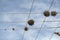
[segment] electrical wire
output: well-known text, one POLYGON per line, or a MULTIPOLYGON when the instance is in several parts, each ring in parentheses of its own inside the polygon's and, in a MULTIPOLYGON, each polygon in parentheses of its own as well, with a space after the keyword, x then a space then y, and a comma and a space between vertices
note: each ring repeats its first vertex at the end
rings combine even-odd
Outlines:
MULTIPOLYGON (((35 40, 37 40, 38 37, 40 32, 41 32, 41 30, 44 24, 44 22, 46 19, 47 18, 44 19, 39 31, 38 32, 36 37, 35 40)), ((52 6, 54 0, 51 2, 50 8, 49 6, 49 11, 52 6)))
MULTIPOLYGON (((0 23, 23 23, 27 21, 20 21, 16 22, 18 21, 14 22, 3 22, 1 21, 0 23)), ((49 21, 43 21, 46 22, 60 22, 60 20, 56 20, 52 21, 51 20, 49 21)), ((42 21, 36 21, 39 22, 44 22, 42 21)))
MULTIPOLYGON (((9 14, 17 14, 15 15, 22 14, 30 14, 28 13, 22 13, 18 12, 20 13, 0 13, 0 15, 9 14)), ((31 13, 34 14, 42 14, 40 13, 31 13)), ((60 14, 60 12, 56 12, 59 14, 60 14)))
MULTIPOLYGON (((59 28, 60 28, 60 27, 56 27, 55 28, 49 39, 50 40, 52 40, 53 35, 54 37, 54 32, 59 28)), ((59 26, 60 25, 60 21, 59 24, 56 26, 59 26)), ((54 1, 55 0, 53 0, 53 1, 54 1)))
MULTIPOLYGON (((29 20, 30 16, 33 6, 35 0, 32 0, 32 2, 29 14, 27 20, 29 20)), ((23 39, 22 40, 24 39, 25 31, 23 34, 23 38, 22 36, 23 39)), ((27 27, 27 24, 26 25, 27 27)))
POLYGON ((43 22, 39 30, 35 39, 36 40, 37 40, 38 37, 43 25, 45 20, 46 20, 46 17, 43 21, 43 22))
POLYGON ((49 10, 50 10, 54 2, 54 0, 52 0, 51 4, 49 8, 49 10))

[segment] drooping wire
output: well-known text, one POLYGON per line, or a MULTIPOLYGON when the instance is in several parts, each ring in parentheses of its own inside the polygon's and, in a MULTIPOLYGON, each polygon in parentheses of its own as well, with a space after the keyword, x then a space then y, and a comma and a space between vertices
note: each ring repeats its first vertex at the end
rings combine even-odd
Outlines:
MULTIPOLYGON (((46 19, 47 18, 44 19, 39 31, 38 32, 36 37, 35 40, 37 40, 38 37, 40 32, 41 32, 41 30, 43 26, 46 19)), ((49 11, 52 6, 54 1, 55 0, 53 0, 50 5, 49 9, 48 9, 49 11)))
MULTIPOLYGON (((35 0, 32 0, 31 8, 30 9, 29 14, 27 20, 31 17, 30 16, 33 6, 35 0)), ((23 35, 22 40, 24 39, 25 31, 24 31, 23 35)), ((27 27, 27 24, 26 25, 27 27)))

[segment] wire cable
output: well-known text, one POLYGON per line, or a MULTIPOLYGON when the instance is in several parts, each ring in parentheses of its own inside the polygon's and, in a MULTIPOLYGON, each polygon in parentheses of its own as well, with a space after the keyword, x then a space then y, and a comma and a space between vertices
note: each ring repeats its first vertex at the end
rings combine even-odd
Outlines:
MULTIPOLYGON (((31 17, 30 16, 33 6, 35 0, 32 0, 32 2, 29 14, 27 20, 31 17)), ((23 39, 22 40, 24 39, 25 31, 23 34, 23 39)), ((26 25, 27 27, 27 24, 26 25)))
MULTIPOLYGON (((36 37, 35 40, 37 40, 38 37, 40 32, 41 32, 41 30, 44 24, 44 22, 46 19, 47 18, 44 19, 39 31, 38 32, 36 37)), ((49 6, 49 11, 52 6, 54 0, 51 2, 50 8, 49 6)))
MULTIPOLYGON (((0 13, 0 15, 9 14, 17 14, 15 15, 22 14, 30 14, 28 13, 19 13, 21 12, 17 13, 7 13, 3 12, 5 13, 0 13)), ((34 14, 42 14, 40 13, 31 13, 34 14)), ((60 12, 56 12, 59 14, 60 14, 60 12)))
POLYGON ((43 25, 46 18, 43 20, 43 22, 40 28, 41 29, 39 29, 36 37, 35 40, 37 40, 38 37, 43 25))
POLYGON ((49 10, 50 10, 54 2, 54 0, 52 0, 51 4, 49 8, 49 10))
MULTIPOLYGON (((57 28, 56 26, 54 30, 54 31, 51 35, 49 39, 50 40, 52 40, 53 35, 54 37, 54 32, 59 28, 60 28, 60 27, 57 28)), ((59 23, 57 26, 59 26, 60 22, 59 23)), ((55 0, 53 0, 53 1, 54 1, 55 0)))
POLYGON ((27 19, 31 18, 30 17, 30 15, 32 11, 33 5, 35 0, 33 0, 31 6, 29 14, 27 19))
MULTIPOLYGON (((20 21, 16 22, 18 21, 14 22, 3 22, 1 21, 0 23, 23 23, 27 21, 20 21)), ((55 21, 49 20, 51 21, 43 21, 46 22, 60 22, 60 20, 53 20, 55 21)), ((36 21, 39 22, 44 22, 42 21, 36 21)))

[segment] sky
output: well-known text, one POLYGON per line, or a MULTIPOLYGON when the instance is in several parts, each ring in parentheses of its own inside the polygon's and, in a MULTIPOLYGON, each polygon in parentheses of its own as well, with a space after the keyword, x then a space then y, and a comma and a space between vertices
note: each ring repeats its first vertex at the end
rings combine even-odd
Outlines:
MULTIPOLYGON (((60 22, 45 22, 44 23, 41 30, 40 31, 40 33, 39 30, 39 29, 29 29, 28 31, 24 31, 24 26, 25 28, 27 23, 27 27, 32 28, 40 28, 43 22, 39 22, 42 21, 46 18, 46 20, 44 21, 51 21, 60 20, 60 12, 59 14, 60 10, 60 0, 55 0, 54 1, 49 11, 51 12, 52 11, 56 11, 57 13, 58 14, 54 17, 50 15, 49 17, 45 17, 43 14, 44 11, 49 9, 50 6, 52 1, 54 0, 35 0, 34 1, 34 3, 33 4, 31 13, 29 19, 28 19, 27 19, 29 15, 32 3, 33 0, 0 0, 0 40, 35 40, 35 38, 37 40, 49 40, 51 36, 54 32, 55 28, 50 29, 46 27, 56 27, 60 26, 60 24, 59 26, 60 22), (27 22, 30 18, 31 20, 32 18, 35 22, 33 26, 29 26, 27 22), (13 32, 12 28, 16 28, 15 32, 14 30, 13 32), (2 29, 6 29, 5 28, 9 30, 4 30, 2 29), (37 34, 38 34, 38 35, 37 39, 36 38, 37 34), (39 32, 39 35, 38 33, 39 32)), ((59 40, 60 38, 59 36, 54 34, 51 39, 52 40, 59 40)), ((60 29, 58 29, 55 31, 60 32, 59 30, 60 30, 60 29)))

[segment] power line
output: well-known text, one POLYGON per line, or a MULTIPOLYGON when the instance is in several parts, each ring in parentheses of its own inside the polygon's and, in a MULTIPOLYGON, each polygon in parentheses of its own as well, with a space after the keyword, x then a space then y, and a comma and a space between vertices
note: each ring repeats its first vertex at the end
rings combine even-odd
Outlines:
MULTIPOLYGON (((32 9, 33 5, 35 0, 32 0, 32 2, 29 14, 27 20, 31 17, 30 16, 32 9)), ((24 31, 23 36, 25 33, 24 31)), ((24 39, 24 35, 23 38, 22 40, 24 39)), ((27 24, 26 25, 27 27, 27 24)))
MULTIPOLYGON (((9 14, 18 14, 16 15, 21 14, 27 14, 28 15, 30 13, 22 13, 18 12, 20 13, 0 13, 0 15, 9 14)), ((40 12, 38 13, 31 13, 34 14, 42 14, 40 12)), ((60 14, 60 12, 56 12, 59 14, 60 14)))
POLYGON ((60 26, 56 27, 48 27, 49 29, 54 28, 60 28, 60 26))
MULTIPOLYGON (((18 14, 16 15, 21 14, 30 14, 28 13, 0 13, 0 15, 5 14, 18 14)), ((42 14, 40 13, 31 13, 34 14, 42 14)))
POLYGON ((39 34, 41 30, 43 25, 46 18, 45 18, 41 26, 35 39, 36 40, 37 40, 39 34))
MULTIPOLYGON (((55 28, 49 39, 50 40, 52 40, 52 38, 54 34, 54 32, 58 29, 56 28, 60 28, 60 27, 55 27, 55 28)), ((59 26, 60 22, 59 24, 56 26, 59 26)), ((54 1, 55 0, 53 0, 53 1, 54 1)))
POLYGON ((51 4, 49 8, 49 11, 52 6, 54 2, 54 0, 52 0, 51 4))
MULTIPOLYGON (((14 22, 5 22, 1 21, 0 23, 23 23, 27 21, 20 21, 16 22, 18 21, 14 22)), ((53 21, 43 21, 46 22, 60 22, 60 20, 55 20, 53 21)), ((42 21, 36 21, 39 22, 44 22, 42 21)))
MULTIPOLYGON (((12 30, 12 28, 0 28, 0 30, 12 30)), ((39 28, 27 28, 30 30, 37 30, 41 28, 39 28)), ((23 30, 25 28, 14 28, 16 31, 18 29, 23 30)))
POLYGON ((31 6, 29 14, 27 19, 31 18, 30 17, 30 16, 33 6, 35 0, 33 0, 31 6))
MULTIPOLYGON (((44 19, 39 31, 38 32, 37 36, 36 36, 35 40, 37 40, 37 39, 42 28, 45 20, 46 20, 46 18, 44 19)), ((49 11, 52 6, 54 0, 53 0, 49 8, 49 11)))
MULTIPOLYGON (((13 28, 10 27, 8 28, 0 28, 0 30, 18 30, 16 29, 20 30, 18 29, 23 30, 24 30, 24 27, 11 27, 13 28)), ((32 30, 37 30, 41 28, 30 28, 30 27, 27 29, 32 30)), ((56 28, 60 28, 60 26, 56 27, 45 27, 49 29, 54 28, 55 29, 56 28)))
POLYGON ((23 33, 22 40, 24 40, 25 30, 23 33))

